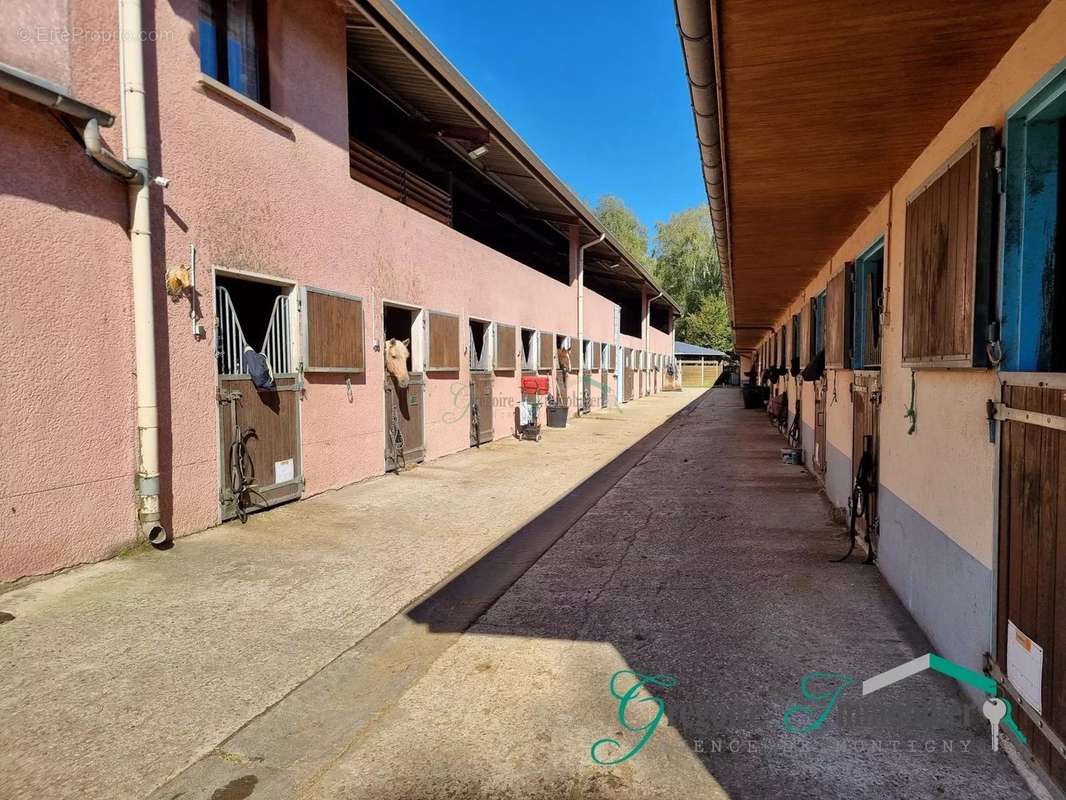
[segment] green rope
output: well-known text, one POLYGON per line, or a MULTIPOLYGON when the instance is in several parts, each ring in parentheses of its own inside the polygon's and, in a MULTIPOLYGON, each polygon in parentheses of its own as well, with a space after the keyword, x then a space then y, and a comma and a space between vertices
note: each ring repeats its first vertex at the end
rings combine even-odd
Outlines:
POLYGON ((910 426, 907 433, 912 436, 916 430, 917 420, 916 401, 916 372, 912 368, 912 381, 910 405, 906 411, 905 418, 910 419, 910 426))

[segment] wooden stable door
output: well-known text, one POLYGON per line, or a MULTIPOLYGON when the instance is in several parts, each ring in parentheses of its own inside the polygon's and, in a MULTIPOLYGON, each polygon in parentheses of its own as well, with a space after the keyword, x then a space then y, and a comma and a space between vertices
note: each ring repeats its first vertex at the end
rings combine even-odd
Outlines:
POLYGON ((258 391, 250 378, 244 375, 221 375, 219 379, 219 428, 221 448, 221 512, 223 520, 237 517, 239 501, 244 510, 251 511, 270 507, 299 497, 304 487, 300 443, 300 381, 295 377, 276 376, 276 390, 258 391), (242 466, 234 444, 239 438, 243 440, 246 454, 242 466), (242 481, 246 488, 239 499, 235 490, 242 481), (243 479, 235 473, 236 469, 243 469, 243 479))
POLYGON ((425 459, 424 414, 425 381, 423 374, 411 374, 408 387, 399 390, 391 376, 386 376, 384 383, 385 451, 386 470, 391 471, 411 466, 425 459))
POLYGON ((853 387, 852 395, 853 417, 853 436, 851 460, 852 466, 852 486, 854 484, 865 449, 869 441, 872 457, 872 471, 870 480, 874 490, 867 498, 867 507, 864 515, 857 520, 856 530, 864 539, 869 526, 872 526, 871 539, 876 549, 878 509, 879 430, 880 392, 878 383, 864 382, 857 380, 853 387))
POLYGON ((632 351, 625 347, 622 352, 623 364, 623 377, 624 381, 623 390, 623 402, 628 402, 634 399, 635 383, 636 379, 634 370, 631 365, 632 351))
POLYGON ((1006 676, 1019 727, 1029 740, 1029 748, 1060 786, 1066 786, 1066 763, 1050 739, 1066 739, 1066 485, 1066 419, 1066 391, 1062 388, 1003 386, 1003 401, 996 414, 1000 419, 1000 498, 997 573, 997 601, 996 666, 1006 676), (1027 647, 1027 655, 1034 653, 1033 646, 1042 648, 1039 710, 1031 707, 1024 714, 1016 686, 1021 670, 1008 670, 1008 621, 1022 634, 1014 642, 1027 647))
POLYGON ((479 372, 472 372, 470 383, 470 446, 477 446, 493 441, 494 436, 493 427, 493 377, 491 373, 479 372))
POLYGON ((827 468, 827 455, 826 448, 827 444, 826 427, 826 383, 824 377, 814 383, 815 406, 814 425, 814 439, 813 466, 816 473, 824 475, 827 468))

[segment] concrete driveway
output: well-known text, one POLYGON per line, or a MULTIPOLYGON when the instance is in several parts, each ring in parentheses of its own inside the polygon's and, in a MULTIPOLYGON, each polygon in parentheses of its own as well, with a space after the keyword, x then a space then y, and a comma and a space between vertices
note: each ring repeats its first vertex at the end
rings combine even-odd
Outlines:
POLYGON ((0 633, 17 647, 5 651, 4 673, 16 678, 0 703, 0 744, 16 758, 0 766, 0 780, 14 797, 150 797, 168 800, 230 800, 287 797, 365 800, 667 798, 1026 798, 1032 795, 1003 752, 991 752, 987 723, 947 677, 926 673, 861 701, 857 685, 846 686, 822 727, 802 735, 785 730, 784 713, 799 702, 813 706, 807 722, 828 705, 804 700, 799 680, 814 670, 862 679, 930 651, 930 645, 875 569, 858 563, 829 564, 847 545, 812 477, 779 461, 780 439, 759 412, 741 410, 738 392, 718 389, 702 395, 664 395, 630 404, 622 415, 592 417, 536 447, 510 443, 276 511, 183 544, 186 553, 145 554, 0 596, 0 607, 18 614, 0 633), (627 670, 660 678, 634 697, 620 723, 620 699, 636 679, 627 670))
POLYGON ((80 568, 0 593, 0 610, 16 616, 0 630, 0 798, 142 798, 208 754, 412 603, 560 500, 699 395, 699 391, 649 397, 572 422, 566 430, 546 430, 542 443, 507 440, 425 464, 400 476, 386 476, 253 516, 246 526, 235 523, 179 540, 171 551, 141 550, 110 561, 80 568))
MULTIPOLYGON (((737 392, 715 389, 586 513, 511 589, 324 771, 301 786, 298 796, 385 800, 408 798, 782 798, 1029 798, 1031 793, 1003 752, 993 753, 986 721, 947 677, 927 672, 863 700, 857 683, 846 688, 823 726, 807 734, 790 733, 783 724, 786 709, 802 702, 814 708, 797 725, 814 719, 827 704, 803 699, 799 683, 805 672, 824 671, 863 679, 930 651, 931 646, 874 567, 828 561, 844 552, 846 543, 813 479, 800 468, 780 464, 780 439, 762 413, 742 410, 737 392), (598 748, 600 760, 616 760, 636 748, 646 731, 623 729, 609 681, 620 669, 677 678, 673 687, 649 686, 667 712, 642 749, 615 766, 597 766, 591 758, 593 743, 608 737, 619 743, 598 748)), ((648 724, 654 705, 631 706, 626 718, 632 729, 648 724)))

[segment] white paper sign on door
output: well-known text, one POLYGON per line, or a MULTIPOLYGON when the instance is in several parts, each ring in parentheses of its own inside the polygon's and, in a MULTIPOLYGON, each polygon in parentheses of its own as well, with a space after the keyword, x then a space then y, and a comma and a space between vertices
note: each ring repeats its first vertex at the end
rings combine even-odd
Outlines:
POLYGON ((1007 640, 1007 678, 1017 690, 1023 699, 1039 713, 1042 713, 1041 698, 1043 649, 1017 628, 1014 623, 1008 620, 1007 640))
POLYGON ((294 461, 292 458, 282 461, 278 461, 274 463, 274 479, 275 484, 291 481, 294 479, 294 461))

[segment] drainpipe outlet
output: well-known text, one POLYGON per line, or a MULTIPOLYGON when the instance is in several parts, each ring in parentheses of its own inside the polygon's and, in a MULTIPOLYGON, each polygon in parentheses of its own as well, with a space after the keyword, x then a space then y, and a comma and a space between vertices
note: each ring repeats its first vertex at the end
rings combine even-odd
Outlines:
POLYGON ((158 522, 153 523, 142 523, 142 530, 148 542, 155 547, 162 547, 170 542, 170 535, 166 528, 158 522))

